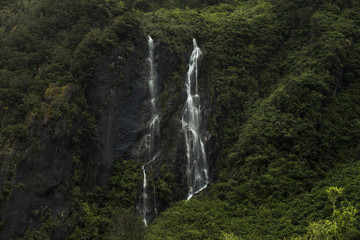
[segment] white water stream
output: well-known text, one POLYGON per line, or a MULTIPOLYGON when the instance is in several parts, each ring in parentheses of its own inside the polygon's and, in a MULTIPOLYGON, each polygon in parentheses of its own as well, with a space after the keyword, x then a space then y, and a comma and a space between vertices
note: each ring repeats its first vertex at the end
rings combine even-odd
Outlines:
POLYGON ((187 167, 186 171, 188 186, 188 195, 187 199, 189 199, 195 194, 206 188, 209 181, 207 160, 203 142, 200 135, 201 125, 201 112, 200 97, 198 93, 198 59, 202 53, 199 47, 198 47, 195 39, 193 39, 193 50, 190 58, 186 86, 187 98, 182 117, 182 127, 185 137, 186 149, 187 167))
MULTIPOLYGON (((143 182, 142 205, 142 215, 144 224, 147 226, 147 218, 150 211, 149 206, 149 198, 147 190, 147 181, 146 168, 157 159, 157 145, 159 141, 160 133, 160 117, 158 112, 157 99, 157 79, 155 70, 154 57, 154 45, 153 40, 149 35, 148 40, 148 45, 149 55, 148 59, 149 67, 148 83, 151 105, 151 110, 150 119, 148 123, 148 133, 145 138, 146 144, 145 142, 146 151, 145 155, 144 164, 142 167, 143 175, 143 182)), ((156 201, 155 190, 154 193, 154 204, 153 202, 155 213, 156 211, 156 201)))

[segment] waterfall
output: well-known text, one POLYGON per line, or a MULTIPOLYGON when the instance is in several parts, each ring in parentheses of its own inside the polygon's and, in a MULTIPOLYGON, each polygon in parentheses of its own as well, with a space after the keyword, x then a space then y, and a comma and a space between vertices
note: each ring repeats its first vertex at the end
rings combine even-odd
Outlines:
POLYGON ((142 209, 143 221, 145 226, 147 226, 147 218, 146 220, 147 209, 146 205, 148 197, 147 194, 147 183, 146 174, 145 165, 142 166, 143 174, 143 191, 142 196, 143 200, 142 205, 143 203, 142 209))
MULTIPOLYGON (((160 133, 160 117, 158 112, 157 99, 157 78, 155 69, 154 58, 154 45, 153 40, 149 35, 148 40, 148 46, 149 54, 148 61, 149 69, 148 80, 148 84, 150 100, 150 119, 147 124, 148 128, 148 133, 145 137, 145 145, 146 149, 144 161, 144 165, 142 166, 143 176, 143 182, 142 205, 142 216, 144 224, 147 226, 147 220, 150 210, 149 195, 148 197, 147 187, 146 168, 157 159, 158 153, 157 144, 159 143, 160 133)), ((153 184, 154 191, 153 195, 154 195, 153 201, 154 209, 156 213, 156 206, 155 187, 153 184)))
POLYGON ((203 142, 200 135, 201 125, 201 112, 200 97, 198 93, 198 59, 202 53, 199 47, 198 47, 195 39, 193 39, 193 50, 190 58, 186 84, 187 99, 182 116, 182 129, 185 136, 187 165, 186 166, 186 171, 188 187, 188 195, 187 199, 189 199, 195 194, 206 188, 209 181, 208 170, 208 166, 203 142))

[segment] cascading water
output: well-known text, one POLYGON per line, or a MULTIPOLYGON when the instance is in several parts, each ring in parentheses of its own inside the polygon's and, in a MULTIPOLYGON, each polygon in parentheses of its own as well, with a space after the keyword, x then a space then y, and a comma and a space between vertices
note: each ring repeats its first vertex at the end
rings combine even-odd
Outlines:
POLYGON ((186 148, 187 166, 188 195, 187 199, 189 199, 195 194, 206 188, 209 181, 208 170, 208 166, 203 142, 200 135, 201 125, 201 112, 200 97, 198 93, 198 59, 202 53, 199 47, 198 47, 195 39, 193 39, 193 50, 190 58, 186 86, 187 98, 182 117, 182 127, 185 137, 186 148))
MULTIPOLYGON (((154 61, 154 45, 153 40, 149 35, 148 39, 148 43, 149 55, 148 60, 149 68, 148 83, 150 99, 151 106, 151 110, 150 119, 148 125, 148 133, 145 137, 145 145, 146 149, 144 161, 144 165, 142 166, 143 176, 143 182, 142 205, 142 215, 144 224, 147 226, 147 222, 148 215, 150 211, 149 206, 149 199, 147 189, 147 183, 146 168, 157 159, 158 154, 157 149, 157 145, 159 141, 160 133, 160 117, 158 112, 157 99, 157 94, 156 75, 154 61)), ((153 205, 156 213, 156 202, 155 193, 154 196, 153 205)))

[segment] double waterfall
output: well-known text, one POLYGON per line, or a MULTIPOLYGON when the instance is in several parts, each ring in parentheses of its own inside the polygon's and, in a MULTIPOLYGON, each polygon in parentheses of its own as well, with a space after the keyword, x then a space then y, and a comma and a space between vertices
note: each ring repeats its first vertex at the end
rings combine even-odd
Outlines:
MULTIPOLYGON (((189 61, 185 87, 186 87, 187 99, 181 117, 182 129, 185 138, 186 158, 186 171, 188 192, 187 199, 189 199, 195 194, 206 188, 209 182, 208 167, 204 146, 201 136, 201 112, 200 97, 198 91, 198 60, 202 52, 193 38, 193 50, 189 61)), ((158 104, 158 96, 157 75, 154 60, 154 44, 153 40, 149 35, 148 40, 148 70, 148 85, 150 101, 150 117, 147 126, 147 133, 145 137, 145 146, 146 150, 144 159, 144 163, 142 167, 143 175, 143 180, 142 205, 141 212, 144 224, 147 226, 148 222, 148 215, 154 210, 156 215, 155 185, 152 194, 148 194, 148 185, 146 172, 148 167, 157 160, 160 151, 159 147, 160 141, 160 116, 158 104), (155 199, 148 199, 152 196, 155 199)))
POLYGON ((182 116, 182 128, 185 136, 186 150, 186 156, 187 160, 186 171, 188 187, 188 194, 187 199, 189 199, 195 194, 206 188, 209 181, 207 161, 203 142, 200 135, 201 125, 201 112, 200 97, 198 93, 198 59, 202 53, 195 39, 193 39, 193 50, 190 58, 186 84, 187 99, 182 116))

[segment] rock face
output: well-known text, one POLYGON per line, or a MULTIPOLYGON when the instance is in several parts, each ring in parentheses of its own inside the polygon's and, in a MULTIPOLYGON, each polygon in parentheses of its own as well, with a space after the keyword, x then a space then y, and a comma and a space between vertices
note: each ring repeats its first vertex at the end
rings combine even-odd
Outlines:
MULTIPOLYGON (((29 119, 30 134, 37 141, 27 145, 15 143, 4 148, 0 154, 1 162, 0 180, 5 187, 7 181, 13 187, 0 206, 0 211, 4 220, 4 226, 1 231, 0 239, 15 239, 21 237, 28 227, 38 228, 43 217, 50 215, 60 220, 69 216, 71 209, 70 191, 74 176, 74 159, 77 155, 74 140, 77 126, 67 126, 67 117, 63 116, 52 124, 51 119, 29 119)), ((93 146, 83 147, 82 151, 88 151, 93 161, 91 173, 84 173, 89 176, 84 187, 90 190, 97 185, 106 189, 116 161, 132 159, 142 163, 145 155, 144 138, 146 126, 150 113, 150 106, 146 64, 147 54, 145 37, 143 42, 134 47, 130 53, 120 47, 109 57, 99 58, 93 81, 87 86, 86 97, 90 112, 96 119, 98 126, 98 134, 93 146)), ((150 222, 156 215, 155 207, 161 212, 170 201, 185 199, 187 195, 185 138, 182 131, 181 118, 186 98, 185 78, 187 61, 192 51, 192 42, 189 38, 187 51, 180 55, 175 55, 168 45, 154 38, 155 47, 154 56, 156 66, 159 97, 158 104, 161 116, 160 129, 161 142, 158 160, 149 166, 149 178, 153 187, 148 187, 151 210, 148 215, 150 222), (173 177, 170 184, 171 192, 165 198, 156 187, 156 182, 161 176, 161 169, 168 169, 173 177)), ((203 126, 201 131, 211 170, 215 158, 214 143, 209 132, 209 120, 213 111, 213 97, 210 84, 206 74, 207 68, 199 60, 199 92, 201 96, 203 126)), ((71 103, 74 90, 69 87, 63 101, 71 103)), ((56 238, 61 240, 65 234, 60 233, 56 238)))
MULTIPOLYGON (((140 48, 136 48, 131 56, 125 60, 120 49, 110 58, 103 58, 98 66, 95 77, 94 85, 88 98, 92 100, 93 109, 97 110, 100 129, 99 137, 101 149, 97 153, 97 159, 101 159, 97 184, 104 185, 111 175, 115 161, 123 159, 134 159, 140 163, 144 162, 146 151, 144 138, 147 133, 147 123, 150 118, 150 96, 148 82, 147 56, 148 52, 145 44, 140 48)), ((172 192, 167 201, 174 201, 186 198, 188 190, 186 175, 186 151, 184 134, 182 128, 181 119, 186 100, 186 79, 187 63, 192 50, 192 42, 190 38, 187 51, 183 56, 176 56, 169 46, 154 39, 154 57, 157 75, 158 108, 160 109, 160 140, 157 159, 149 167, 151 173, 148 177, 152 186, 148 187, 149 208, 153 210, 148 213, 148 220, 151 221, 157 213, 155 209, 163 210, 168 202, 154 195, 159 195, 156 185, 156 179, 160 177, 160 170, 164 164, 168 166, 173 176, 172 192)), ((209 80, 206 76, 206 66, 202 66, 200 61, 199 82, 199 93, 202 97, 203 123, 201 133, 205 141, 205 147, 208 154, 210 168, 212 167, 215 156, 214 145, 210 134, 207 130, 213 109, 213 102, 209 80)), ((139 206, 143 201, 139 200, 139 206)))
MULTIPOLYGON (((29 134, 31 141, 27 141, 23 143, 14 143, 3 148, 0 153, 1 165, 0 181, 2 183, 2 197, 0 211, 4 225, 1 230, 0 239, 19 239, 29 227, 35 228, 39 227, 43 219, 52 216, 62 221, 69 213, 68 203, 69 197, 69 184, 71 180, 73 172, 73 168, 72 159, 75 151, 69 135, 66 117, 61 117, 54 126, 49 118, 51 113, 45 114, 44 118, 40 118, 30 112, 26 120, 29 128, 29 134)), ((65 102, 70 100, 74 90, 71 86, 63 87, 63 99, 57 99, 65 102)))
POLYGON ((137 62, 142 62, 144 54, 141 48, 133 50, 142 55, 138 60, 136 52, 125 59, 122 49, 120 48, 109 58, 102 58, 99 62, 95 74, 94 82, 90 89, 88 96, 90 107, 97 118, 99 129, 98 141, 100 147, 96 153, 96 159, 98 159, 99 165, 97 176, 96 185, 105 185, 112 174, 115 160, 122 158, 133 159, 135 154, 132 149, 140 136, 143 128, 142 118, 146 113, 142 105, 145 100, 146 88, 144 84, 144 65, 137 62))

